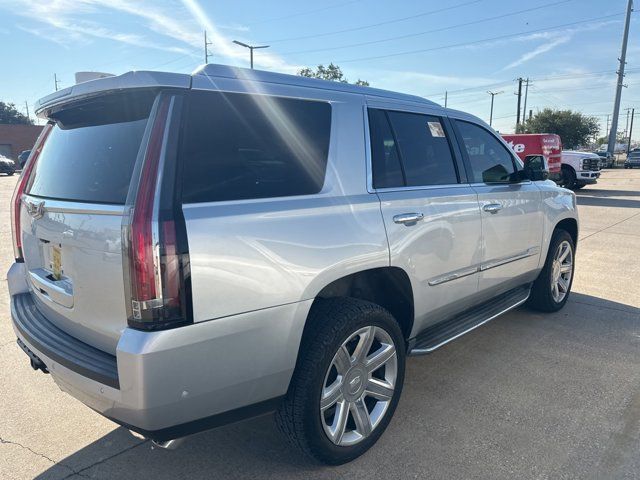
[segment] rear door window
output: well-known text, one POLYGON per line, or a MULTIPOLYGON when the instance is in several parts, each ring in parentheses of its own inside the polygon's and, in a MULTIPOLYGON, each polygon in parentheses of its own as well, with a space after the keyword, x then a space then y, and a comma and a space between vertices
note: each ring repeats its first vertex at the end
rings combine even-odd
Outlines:
POLYGON ((455 184, 458 180, 451 149, 442 124, 438 117, 420 114, 391 111, 387 113, 398 144, 405 173, 407 186, 421 186, 455 184))
POLYGON ((181 148, 181 159, 184 165, 182 196, 183 203, 192 203, 249 199, 315 194, 323 188, 328 155, 331 121, 331 106, 326 102, 224 92, 191 92, 184 127, 184 135, 181 148))
POLYGON ((150 112, 156 93, 151 91, 138 91, 104 96, 65 107, 50 116, 56 123, 47 139, 31 177, 28 188, 28 194, 40 197, 88 203, 125 204, 130 180, 150 112))
POLYGON ((374 188, 411 187, 458 184, 458 177, 451 148, 441 118, 430 115, 373 109, 369 109, 369 115, 372 158, 373 182, 374 188))
POLYGON ((371 143, 372 166, 373 174, 373 184, 374 188, 389 188, 405 186, 405 182, 397 146, 387 116, 387 112, 377 109, 369 109, 369 120, 371 143))

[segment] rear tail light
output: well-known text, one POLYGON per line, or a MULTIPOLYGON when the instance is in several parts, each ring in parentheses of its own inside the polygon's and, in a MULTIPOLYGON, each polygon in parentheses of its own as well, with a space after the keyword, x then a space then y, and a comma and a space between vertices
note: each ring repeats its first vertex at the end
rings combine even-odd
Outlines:
POLYGON ((191 323, 189 276, 189 257, 185 242, 179 242, 178 238, 186 238, 183 232, 177 231, 184 226, 181 210, 172 203, 171 208, 163 208, 160 201, 162 185, 160 179, 166 173, 165 164, 166 152, 164 146, 169 115, 171 98, 163 95, 158 105, 151 129, 139 176, 139 180, 131 212, 125 222, 123 233, 126 266, 125 277, 127 288, 127 301, 128 323, 130 327, 148 330, 170 328, 191 323))
POLYGON ((23 262, 22 242, 20 213, 22 197, 25 191, 33 170, 46 140, 53 126, 52 124, 46 124, 39 136, 25 165, 14 191, 11 202, 11 219, 14 253, 16 261, 23 262))

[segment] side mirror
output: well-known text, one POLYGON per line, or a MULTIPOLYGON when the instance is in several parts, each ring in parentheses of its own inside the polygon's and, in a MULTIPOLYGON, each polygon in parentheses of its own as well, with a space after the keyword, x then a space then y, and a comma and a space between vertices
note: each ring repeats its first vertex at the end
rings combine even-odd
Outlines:
POLYGON ((530 155, 525 158, 522 173, 523 179, 527 179, 533 181, 541 181, 549 179, 549 171, 546 158, 542 155, 530 155))

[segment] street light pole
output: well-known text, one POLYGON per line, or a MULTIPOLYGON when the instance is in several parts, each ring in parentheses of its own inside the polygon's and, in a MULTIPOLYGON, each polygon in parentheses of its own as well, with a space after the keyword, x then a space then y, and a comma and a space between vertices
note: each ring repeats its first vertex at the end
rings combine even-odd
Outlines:
POLYGON ((629 129, 628 135, 627 154, 628 155, 630 151, 631 147, 631 137, 633 129, 634 118, 635 114, 635 108, 632 108, 631 119, 631 125, 629 129))
POLYGON ((260 45, 256 46, 250 45, 233 39, 233 43, 244 47, 249 49, 250 51, 250 68, 253 69, 254 61, 253 63, 254 54, 254 50, 257 49, 262 49, 267 48, 270 46, 268 45, 260 45))
POLYGON ((495 95, 498 95, 504 92, 502 91, 497 92, 487 91, 488 94, 491 95, 491 102, 490 117, 490 121, 489 123, 491 127, 492 125, 492 120, 494 103, 494 99, 495 95))

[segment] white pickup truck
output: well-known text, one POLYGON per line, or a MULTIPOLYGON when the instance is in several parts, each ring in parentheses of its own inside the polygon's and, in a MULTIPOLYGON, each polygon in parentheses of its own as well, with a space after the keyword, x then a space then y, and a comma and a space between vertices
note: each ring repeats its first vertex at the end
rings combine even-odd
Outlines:
POLYGON ((561 162, 561 174, 560 185, 568 189, 577 190, 588 184, 595 184, 600 175, 600 166, 599 168, 600 159, 598 155, 589 152, 571 151, 562 151, 561 162))

